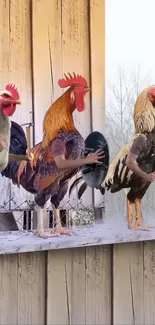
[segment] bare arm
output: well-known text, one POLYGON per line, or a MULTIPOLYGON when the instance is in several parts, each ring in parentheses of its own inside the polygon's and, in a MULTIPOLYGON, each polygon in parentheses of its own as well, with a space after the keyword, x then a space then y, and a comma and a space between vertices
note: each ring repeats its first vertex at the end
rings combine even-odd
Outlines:
POLYGON ((146 181, 151 182, 155 181, 155 173, 152 173, 148 174, 142 171, 139 167, 136 161, 136 160, 138 156, 134 154, 131 152, 129 152, 129 153, 126 160, 126 166, 134 173, 138 176, 142 178, 146 181))
POLYGON ((9 154, 9 162, 17 161, 21 161, 25 160, 28 161, 29 159, 27 155, 23 155, 9 154))
POLYGON ((96 163, 100 164, 102 162, 98 161, 102 158, 103 158, 103 152, 101 150, 97 150, 96 152, 89 155, 85 158, 78 159, 74 160, 67 160, 65 157, 65 155, 59 155, 54 157, 54 160, 56 164, 59 169, 68 169, 77 168, 82 166, 86 164, 92 164, 96 163))
POLYGON ((142 171, 139 167, 136 160, 138 156, 134 154, 131 152, 129 152, 129 153, 126 160, 126 164, 129 169, 138 176, 146 180, 148 174, 142 171))

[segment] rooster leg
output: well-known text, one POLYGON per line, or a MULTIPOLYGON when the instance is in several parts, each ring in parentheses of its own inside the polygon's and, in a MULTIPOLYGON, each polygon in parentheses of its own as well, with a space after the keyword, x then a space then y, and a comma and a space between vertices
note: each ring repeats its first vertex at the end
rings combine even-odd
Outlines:
POLYGON ((56 221, 56 227, 55 234, 59 235, 57 236, 64 235, 71 235, 72 233, 72 231, 71 230, 67 230, 63 229, 60 218, 60 213, 59 209, 56 209, 53 204, 53 210, 56 221))
POLYGON ((133 211, 132 204, 129 200, 127 200, 128 214, 128 228, 132 230, 141 230, 148 231, 148 229, 146 225, 142 226, 142 216, 140 204, 140 200, 138 199, 136 199, 134 203, 135 203, 136 213, 136 222, 134 223, 133 211))
MULTIPOLYGON (((143 218, 141 210, 140 201, 140 199, 136 199, 135 201, 136 215, 136 221, 135 225, 136 225, 138 226, 138 230, 140 225, 141 227, 143 223, 143 218)), ((147 228, 155 228, 155 225, 143 225, 143 227, 146 228, 142 230, 150 230, 147 228)))
POLYGON ((57 233, 52 233, 50 229, 50 231, 45 231, 44 228, 44 209, 38 206, 37 207, 37 229, 36 234, 37 232, 38 236, 42 238, 55 237, 56 237, 60 235, 57 233))

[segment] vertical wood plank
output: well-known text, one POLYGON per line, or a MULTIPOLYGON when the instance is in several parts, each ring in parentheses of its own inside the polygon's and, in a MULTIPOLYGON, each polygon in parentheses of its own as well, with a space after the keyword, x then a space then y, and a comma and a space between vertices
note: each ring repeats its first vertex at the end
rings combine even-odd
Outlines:
MULTIPOLYGON (((92 91, 91 90, 92 113, 92 125, 93 131, 98 131, 104 134, 105 130, 105 0, 90 0, 90 41, 91 73, 91 85, 92 91)), ((99 206, 103 201, 103 197, 98 190, 94 190, 94 202, 95 206, 99 206)))
POLYGON ((144 243, 144 318, 144 324, 147 325, 155 324, 155 241, 152 241, 144 243))
POLYGON ((86 324, 86 310, 85 306, 86 300, 86 275, 85 277, 86 271, 86 253, 85 248, 77 248, 72 251, 72 259, 73 257, 72 264, 72 277, 71 298, 71 324, 76 325, 82 324, 86 324))
POLYGON ((45 268, 46 270, 45 262, 46 264, 45 254, 47 253, 41 252, 36 252, 34 253, 30 253, 20 254, 19 257, 18 281, 18 324, 25 325, 25 324, 29 325, 36 324, 40 325, 45 324, 45 305, 46 301, 45 288, 46 275, 45 268))
POLYGON ((78 324, 85 324, 85 248, 79 249, 57 251, 48 253, 48 280, 47 284, 48 288, 47 315, 47 324, 49 325, 78 324), (57 270, 57 272, 54 271, 57 270))
MULTIPOLYGON (((46 8, 44 0, 33 0, 32 13, 32 26, 33 48, 33 68, 34 90, 34 103, 35 125, 35 143, 42 141, 43 135, 43 119, 46 112, 50 106, 52 102, 58 98, 62 93, 62 89, 58 85, 58 81, 62 76, 62 52, 61 45, 62 47, 61 15, 62 11, 61 4, 62 0, 46 0, 46 8)), ((47 205, 51 207, 50 200, 47 205)))
POLYGON ((114 318, 113 323, 116 325, 129 325, 136 324, 134 325, 144 324, 144 309, 145 307, 143 303, 144 290, 143 275, 143 243, 131 243, 127 244, 119 244, 114 246, 113 275, 113 305, 114 303, 113 318, 114 318))
POLYGON ((49 1, 51 0, 46 0, 46 8, 44 0, 34 0, 32 9, 32 18, 33 54, 34 87, 34 97, 35 119, 35 139, 36 143, 42 140, 43 134, 42 128, 44 115, 50 106, 53 101, 62 94, 62 91, 58 85, 58 80, 62 75, 62 64, 61 41, 61 0, 57 0, 49 1))
MULTIPOLYGON (((73 1, 67 0, 62 2, 62 52, 63 68, 63 72, 72 71, 79 74, 83 75, 87 80, 89 85, 90 79, 90 72, 89 65, 90 67, 89 36, 89 14, 88 10, 89 2, 88 0, 79 0, 73 1)), ((84 138, 85 139, 91 131, 91 124, 90 101, 90 96, 88 93, 85 98, 86 107, 85 111, 80 113, 76 111, 74 113, 74 119, 76 127, 84 138)), ((86 207, 92 203, 92 191, 89 187, 82 197, 82 204, 86 207)), ((76 188, 72 193, 71 202, 72 206, 76 206, 77 202, 76 193, 76 188)))
MULTIPOLYGON (((36 142, 42 140, 42 122, 45 114, 52 101, 62 94, 62 90, 57 86, 58 79, 62 77, 64 73, 74 71, 85 76, 89 83, 89 38, 88 15, 88 1, 86 0, 71 1, 67 0, 62 2, 61 0, 46 1, 46 11, 43 0, 33 0, 33 53, 34 75, 34 90, 35 112, 35 126, 36 142)), ((86 102, 86 110, 82 113, 75 112, 74 116, 76 126, 83 136, 85 138, 90 132, 90 102, 89 95, 87 95, 86 102), (83 122, 87 120, 87 124, 83 122)), ((92 190, 89 189, 83 200, 84 205, 92 203, 92 190)), ((75 191, 72 196, 70 203, 74 206, 77 204, 76 191, 75 191)), ((63 205, 68 199, 67 195, 65 199, 61 205, 63 205)), ((64 208, 68 207, 67 203, 64 208)))
POLYGON ((109 325, 112 323, 111 316, 112 312, 111 297, 111 284, 112 286, 111 279, 112 276, 111 271, 111 246, 99 246, 97 247, 87 247, 86 250, 86 324, 90 325, 97 324, 102 324, 109 325))
POLYGON ((17 325, 18 323, 18 292, 17 288, 18 288, 17 282, 18 266, 18 255, 2 255, 4 256, 0 256, 0 324, 11 325, 17 325))
MULTIPOLYGON (((4 86, 8 83, 9 77, 9 68, 8 70, 9 64, 9 2, 4 0, 1 0, 0 3, 1 20, 0 21, 0 73, 0 90, 4 89, 4 86)), ((4 212, 9 210, 9 204, 4 204, 9 201, 8 200, 10 196, 10 184, 11 184, 10 180, 9 180, 5 178, 0 175, 0 195, 1 199, 0 204, 0 212, 4 212), (2 207, 5 205, 5 208, 2 207)))
MULTIPOLYGON (((32 76, 31 53, 31 0, 15 0, 10 2, 8 19, 9 31, 9 72, 9 81, 15 82, 18 88, 22 103, 21 107, 18 105, 16 111, 12 119, 13 120, 20 124, 32 122, 32 76)), ((10 210, 19 209, 25 210, 30 208, 29 204, 33 201, 34 196, 29 193, 23 189, 16 186, 11 183, 11 198, 13 199, 10 204, 10 210)))
POLYGON ((47 325, 64 325, 70 324, 70 314, 71 310, 70 299, 71 277, 71 273, 72 259, 71 250, 62 250, 60 251, 56 251, 48 252, 48 256, 47 279, 47 325))

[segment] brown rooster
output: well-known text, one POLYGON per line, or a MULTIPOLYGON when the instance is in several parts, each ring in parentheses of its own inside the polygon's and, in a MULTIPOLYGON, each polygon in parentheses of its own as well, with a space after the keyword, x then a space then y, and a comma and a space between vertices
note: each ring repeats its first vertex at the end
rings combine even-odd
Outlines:
POLYGON ((11 163, 6 172, 4 171, 3 176, 11 178, 14 184, 20 185, 28 191, 36 195, 35 200, 37 205, 38 221, 37 231, 40 236, 45 238, 49 236, 57 236, 66 234, 70 234, 70 230, 64 230, 62 227, 58 208, 61 201, 67 192, 68 186, 68 182, 71 178, 77 172, 79 167, 86 164, 93 164, 102 158, 103 154, 100 150, 84 158, 85 143, 82 137, 75 127, 72 114, 76 108, 80 112, 85 110, 84 98, 89 89, 87 85, 87 81, 83 77, 69 74, 69 76, 65 76, 65 78, 58 81, 60 88, 70 87, 67 91, 51 105, 46 114, 43 123, 43 141, 30 150, 34 154, 33 167, 31 162, 11 163), (43 221, 44 205, 49 198, 50 198, 56 218, 56 229, 55 233, 44 231, 43 221))
MULTIPOLYGON (((127 195, 128 227, 131 229, 147 230, 152 226, 143 225, 143 219, 140 204, 141 200, 152 182, 155 181, 155 86, 150 86, 142 91, 138 97, 134 108, 134 112, 135 136, 131 139, 130 143, 124 146, 112 162, 109 167, 107 175, 103 183, 100 187, 100 192, 104 195, 105 189, 109 190, 110 188, 112 194, 124 188, 130 188, 130 189, 127 195), (135 205, 136 215, 134 218, 133 209, 133 203, 135 205)), ((83 183, 79 191, 79 193, 84 193, 81 188, 86 188, 83 183)), ((76 186, 76 180, 73 185, 76 186)), ((72 184, 70 188, 74 188, 72 184)))

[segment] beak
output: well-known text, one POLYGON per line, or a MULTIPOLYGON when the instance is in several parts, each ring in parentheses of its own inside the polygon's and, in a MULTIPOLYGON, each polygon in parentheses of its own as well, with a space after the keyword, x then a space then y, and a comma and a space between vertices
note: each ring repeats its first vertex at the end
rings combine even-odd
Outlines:
POLYGON ((21 101, 19 100, 14 100, 13 102, 14 104, 18 104, 21 105, 21 101))
POLYGON ((89 91, 91 91, 91 89, 92 88, 88 87, 86 89, 87 93, 89 91))

